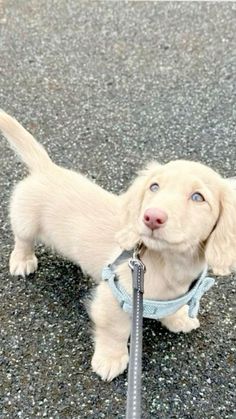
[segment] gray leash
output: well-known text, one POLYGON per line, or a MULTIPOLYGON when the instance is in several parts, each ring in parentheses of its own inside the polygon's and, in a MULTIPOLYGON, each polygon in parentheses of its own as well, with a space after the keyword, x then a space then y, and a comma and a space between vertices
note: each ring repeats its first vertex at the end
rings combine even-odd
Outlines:
POLYGON ((142 363, 142 342, 143 332, 142 328, 143 324, 143 304, 144 280, 145 266, 140 259, 140 254, 141 248, 139 244, 135 249, 133 255, 129 262, 129 265, 132 271, 133 299, 132 324, 131 331, 131 336, 130 357, 128 375, 128 389, 127 396, 126 419, 141 419, 141 385, 142 363))

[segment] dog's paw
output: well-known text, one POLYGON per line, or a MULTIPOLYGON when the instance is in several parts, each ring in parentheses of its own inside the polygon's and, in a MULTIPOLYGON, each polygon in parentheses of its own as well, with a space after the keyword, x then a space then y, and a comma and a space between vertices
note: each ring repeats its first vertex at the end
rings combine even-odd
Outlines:
POLYGON ((162 324, 170 331, 174 333, 178 333, 180 332, 187 333, 193 330, 198 328, 200 325, 198 318, 190 318, 186 316, 187 317, 166 318, 162 320, 162 324))
POLYGON ((95 352, 92 359, 92 370, 96 373, 105 381, 111 381, 125 370, 128 364, 129 359, 128 352, 128 351, 125 352, 120 355, 116 356, 107 355, 99 353, 95 352))
POLYGON ((213 273, 218 276, 226 276, 230 275, 233 270, 236 270, 233 267, 230 269, 226 267, 227 268, 222 267, 218 267, 214 266, 216 267, 212 267, 213 273))
POLYGON ((19 254, 18 254, 13 251, 10 257, 9 266, 11 275, 16 276, 20 276, 24 277, 36 271, 38 264, 38 262, 36 257, 33 253, 29 258, 29 256, 25 258, 25 259, 19 256, 19 254))

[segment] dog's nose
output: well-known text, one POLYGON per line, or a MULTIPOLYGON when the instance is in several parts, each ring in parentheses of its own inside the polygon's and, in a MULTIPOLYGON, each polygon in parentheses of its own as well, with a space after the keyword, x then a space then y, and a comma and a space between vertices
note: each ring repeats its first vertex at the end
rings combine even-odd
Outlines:
POLYGON ((160 209, 156 208, 150 208, 146 210, 143 217, 143 221, 147 227, 148 227, 152 230, 154 230, 163 226, 166 222, 168 218, 168 217, 167 213, 160 209))

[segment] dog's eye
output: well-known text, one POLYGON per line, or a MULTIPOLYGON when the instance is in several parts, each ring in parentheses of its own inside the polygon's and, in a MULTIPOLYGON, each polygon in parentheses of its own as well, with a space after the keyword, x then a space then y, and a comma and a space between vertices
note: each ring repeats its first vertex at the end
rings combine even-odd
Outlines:
POLYGON ((202 202, 205 201, 205 200, 202 194, 198 192, 196 192, 192 194, 191 197, 192 201, 198 202, 202 202))
POLYGON ((150 190, 153 192, 155 192, 159 190, 159 184, 158 183, 154 183, 150 185, 150 190))

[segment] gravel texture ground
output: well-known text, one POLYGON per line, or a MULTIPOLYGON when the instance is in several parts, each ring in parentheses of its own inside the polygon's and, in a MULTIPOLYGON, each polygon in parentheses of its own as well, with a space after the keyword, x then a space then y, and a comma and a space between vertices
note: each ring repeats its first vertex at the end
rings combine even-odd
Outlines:
MULTIPOLYGON (((69 0, 54 1, 40 0, 0 0, 0 107, 16 117, 44 144, 55 161, 63 166, 79 170, 109 190, 117 192, 125 189, 137 170, 149 159, 164 161, 177 158, 186 158, 205 162, 225 176, 235 175, 236 139, 236 4, 232 2, 225 3, 201 2, 96 2, 69 0)), ((8 206, 10 193, 15 183, 25 175, 25 169, 1 137, 0 146, 0 223, 0 263, 0 324, 1 332, 0 355, 0 418, 54 418, 123 418, 127 385, 127 372, 110 383, 103 383, 91 370, 90 363, 93 350, 89 320, 83 302, 93 286, 91 280, 83 276, 76 266, 64 260, 42 246, 37 249, 40 263, 38 272, 27 279, 13 278, 8 273, 8 260, 13 241, 8 218, 8 206)), ((171 334, 154 321, 144 321, 143 418, 161 418, 202 419, 234 418, 234 340, 233 323, 234 277, 218 278, 217 284, 204 299, 201 311, 201 329, 186 336, 171 334)))

